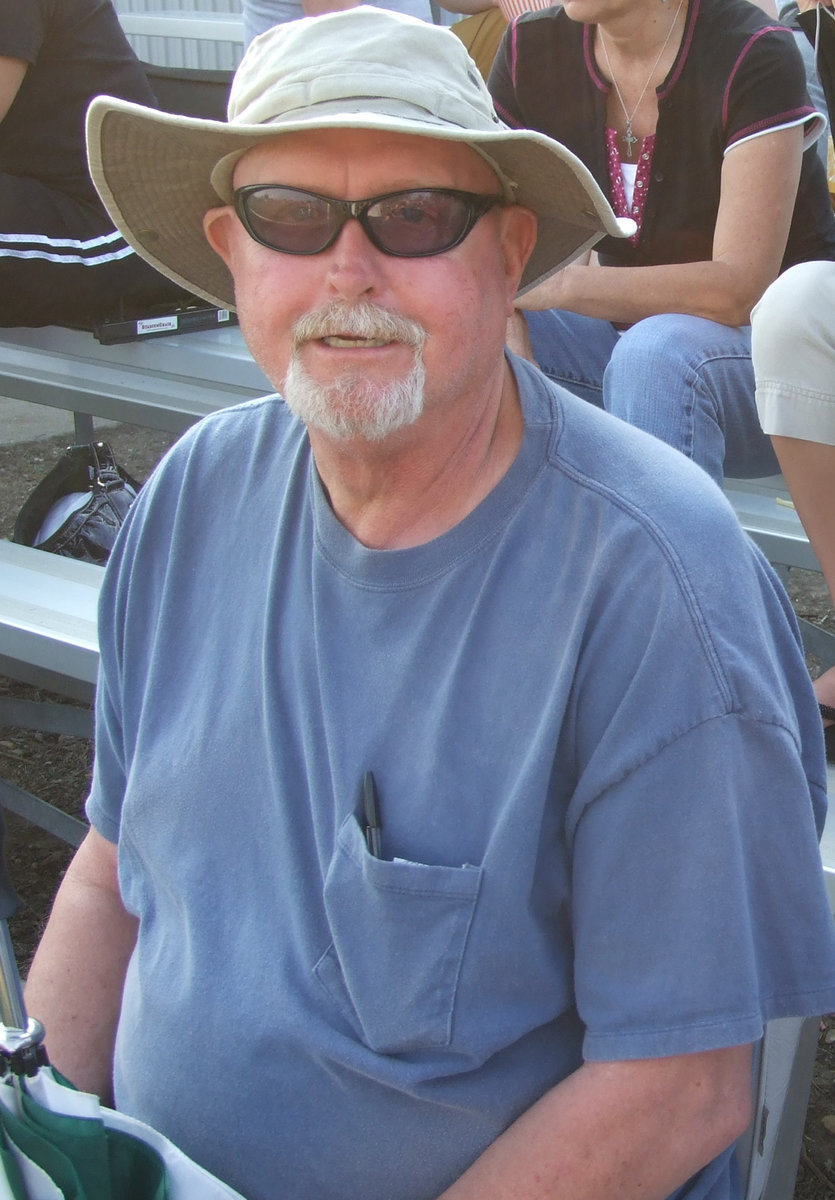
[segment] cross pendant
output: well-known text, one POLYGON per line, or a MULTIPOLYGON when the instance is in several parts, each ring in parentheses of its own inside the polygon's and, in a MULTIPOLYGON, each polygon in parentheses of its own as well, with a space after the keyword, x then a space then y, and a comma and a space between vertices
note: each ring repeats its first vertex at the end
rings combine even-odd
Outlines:
POLYGON ((630 160, 632 157, 632 152, 633 146, 640 140, 633 134, 631 122, 627 120, 626 132, 621 136, 623 141, 626 145, 626 155, 630 160))

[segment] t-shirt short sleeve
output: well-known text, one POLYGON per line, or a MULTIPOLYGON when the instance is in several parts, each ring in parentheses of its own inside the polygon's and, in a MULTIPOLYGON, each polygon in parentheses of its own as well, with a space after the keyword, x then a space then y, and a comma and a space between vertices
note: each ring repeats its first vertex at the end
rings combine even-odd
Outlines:
POLYGON ((813 110, 807 95, 804 66, 791 32, 771 27, 754 34, 743 47, 725 88, 722 111, 726 150, 744 139, 811 117, 813 110))
POLYGON ((26 0, 26 3, 0 4, 0 56, 21 59, 31 64, 36 61, 43 41, 48 12, 45 0, 26 0))

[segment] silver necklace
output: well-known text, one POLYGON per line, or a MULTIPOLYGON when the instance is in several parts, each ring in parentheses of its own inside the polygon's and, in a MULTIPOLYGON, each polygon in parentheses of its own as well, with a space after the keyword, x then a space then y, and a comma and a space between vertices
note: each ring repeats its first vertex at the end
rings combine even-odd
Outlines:
POLYGON ((621 91, 612 68, 602 30, 598 26, 600 37, 600 42, 608 71, 624 114, 626 125, 625 133, 620 137, 626 146, 626 156, 631 160, 633 147, 639 140, 634 134, 632 122, 641 103, 670 40, 677 21, 678 16, 684 4, 684 0, 679 0, 679 4, 676 10, 668 32, 631 114, 627 110, 621 91))

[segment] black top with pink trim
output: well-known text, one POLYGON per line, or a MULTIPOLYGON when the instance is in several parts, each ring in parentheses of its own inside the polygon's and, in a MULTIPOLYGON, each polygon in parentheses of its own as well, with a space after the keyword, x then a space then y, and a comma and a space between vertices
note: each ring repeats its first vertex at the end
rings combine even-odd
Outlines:
MULTIPOLYGON (((659 114, 638 239, 604 239, 596 246, 602 262, 608 265, 648 265, 709 260, 720 198, 721 169, 725 153, 744 140, 787 125, 803 123, 809 136, 783 268, 804 260, 835 259, 835 224, 824 169, 813 145, 819 124, 806 91, 804 67, 790 30, 771 21, 748 0, 691 0, 681 46, 670 72, 657 91, 659 114)), ((596 28, 569 20, 562 9, 552 8, 518 17, 510 26, 494 63, 489 83, 498 114, 511 126, 536 129, 561 141, 586 164, 609 199, 613 199, 606 135, 606 103, 610 85, 597 69, 593 51, 596 28)))

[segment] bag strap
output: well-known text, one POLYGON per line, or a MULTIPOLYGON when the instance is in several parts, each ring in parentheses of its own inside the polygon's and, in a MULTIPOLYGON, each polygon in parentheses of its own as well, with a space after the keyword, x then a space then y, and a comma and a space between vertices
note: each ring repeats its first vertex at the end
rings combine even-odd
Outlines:
POLYGON ((70 448, 69 453, 79 449, 88 456, 88 469, 90 473, 90 484, 91 490, 97 490, 108 491, 120 486, 124 482, 110 446, 107 442, 99 442, 70 448))

